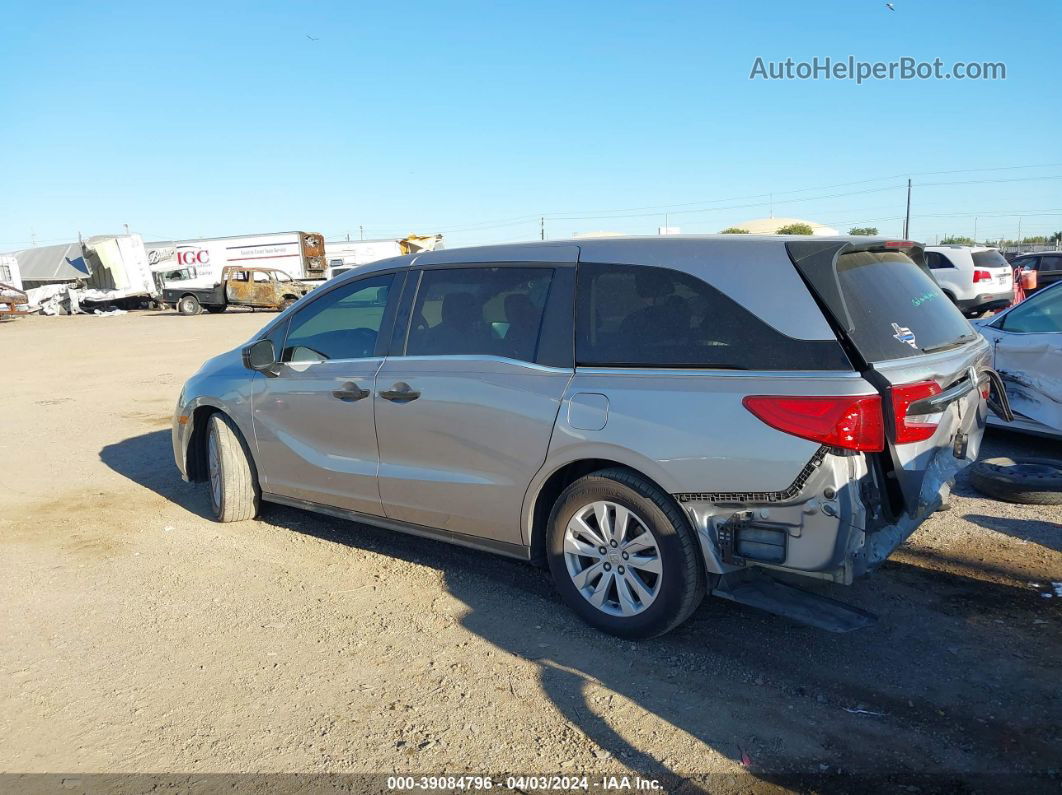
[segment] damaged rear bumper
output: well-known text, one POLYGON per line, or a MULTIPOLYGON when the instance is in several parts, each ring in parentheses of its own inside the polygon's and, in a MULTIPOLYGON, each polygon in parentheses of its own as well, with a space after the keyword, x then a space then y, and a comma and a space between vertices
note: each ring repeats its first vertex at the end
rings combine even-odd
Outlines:
POLYGON ((916 506, 894 521, 885 522, 878 490, 864 455, 822 448, 809 463, 810 472, 800 474, 803 481, 782 492, 750 494, 675 494, 696 529, 708 572, 721 575, 756 566, 846 584, 877 567, 929 517, 946 503, 957 474, 976 457, 976 444, 963 457, 956 457, 951 449, 939 449, 928 466, 916 506))

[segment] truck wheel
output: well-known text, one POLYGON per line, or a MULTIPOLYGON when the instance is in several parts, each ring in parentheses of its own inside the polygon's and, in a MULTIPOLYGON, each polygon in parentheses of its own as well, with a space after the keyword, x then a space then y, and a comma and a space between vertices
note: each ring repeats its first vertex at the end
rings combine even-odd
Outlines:
POLYGON ((211 502, 215 519, 220 522, 231 522, 252 519, 257 515, 260 502, 260 493, 250 456, 237 429, 229 418, 219 412, 209 416, 207 431, 207 457, 211 502))
POLYGON ((227 309, 227 305, 208 305, 204 308, 210 313, 215 314, 224 313, 227 309))
POLYGON ((296 302, 297 298, 293 296, 285 296, 281 301, 279 307, 279 311, 284 311, 296 302))
POLYGON ((977 490, 990 497, 1007 502, 1042 505, 1062 505, 1062 461, 1058 460, 1030 458, 1024 459, 1014 459, 1002 457, 979 461, 970 466, 970 481, 977 490))
POLYGON ((569 606, 587 623, 603 631, 629 639, 642 639, 664 634, 685 621, 702 600, 706 590, 706 576, 698 541, 687 519, 672 499, 644 477, 621 467, 594 472, 573 482, 559 497, 552 510, 548 524, 547 556, 554 583, 569 606))
POLYGON ((183 315, 196 315, 202 312, 202 308, 197 298, 192 295, 185 295, 177 302, 177 311, 183 315))

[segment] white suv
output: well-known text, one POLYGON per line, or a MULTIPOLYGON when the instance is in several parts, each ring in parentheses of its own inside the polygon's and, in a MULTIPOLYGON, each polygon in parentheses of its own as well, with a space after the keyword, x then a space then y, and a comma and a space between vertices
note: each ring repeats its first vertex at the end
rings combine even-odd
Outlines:
POLYGON ((945 293, 961 311, 969 315, 978 315, 990 310, 1000 309, 1012 303, 1014 287, 1012 268, 997 249, 985 247, 957 245, 926 246, 925 260, 937 282, 945 293))

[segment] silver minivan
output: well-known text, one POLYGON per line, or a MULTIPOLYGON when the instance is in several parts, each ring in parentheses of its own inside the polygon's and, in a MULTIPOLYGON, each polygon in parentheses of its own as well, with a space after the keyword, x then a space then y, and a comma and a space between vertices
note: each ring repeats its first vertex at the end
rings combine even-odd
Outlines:
POLYGON ((183 387, 176 410, 172 439, 177 465, 187 480, 207 482, 218 521, 251 520, 265 500, 547 564, 562 598, 589 624, 627 638, 655 636, 680 624, 708 592, 785 612, 783 598, 745 587, 776 570, 845 584, 876 567, 946 499, 956 473, 978 456, 992 380, 989 347, 938 287, 924 265, 922 246, 906 241, 843 237, 676 237, 591 239, 442 250, 381 261, 338 276, 297 302, 242 347, 210 360, 183 387))

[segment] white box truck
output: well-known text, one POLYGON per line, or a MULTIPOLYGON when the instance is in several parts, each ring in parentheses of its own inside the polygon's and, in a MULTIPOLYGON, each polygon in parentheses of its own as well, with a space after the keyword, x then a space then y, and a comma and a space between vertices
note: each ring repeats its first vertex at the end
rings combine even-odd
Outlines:
POLYGON ((326 265, 323 235, 297 231, 203 239, 154 242, 146 244, 152 270, 159 276, 160 289, 175 290, 185 286, 192 289, 212 288, 219 284, 224 267, 266 267, 282 271, 297 280, 312 282, 326 280, 326 265))

